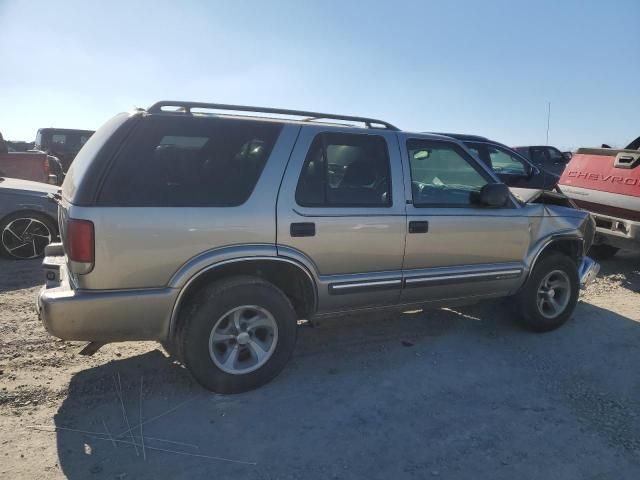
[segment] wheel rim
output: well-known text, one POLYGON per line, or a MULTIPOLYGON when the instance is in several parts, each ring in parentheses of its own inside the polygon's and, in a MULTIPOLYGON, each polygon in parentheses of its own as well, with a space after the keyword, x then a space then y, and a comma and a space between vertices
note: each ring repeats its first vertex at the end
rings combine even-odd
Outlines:
POLYGON ((42 255, 46 246, 51 242, 52 236, 51 232, 47 225, 38 219, 25 217, 12 220, 11 222, 6 225, 2 232, 2 244, 6 252, 13 257, 21 259, 28 259, 38 257, 42 255))
POLYGON ((248 373, 258 369, 266 363, 272 355, 277 344, 278 336, 277 324, 272 314, 264 308, 253 305, 246 305, 232 309, 219 318, 212 329, 209 340, 209 353, 216 366, 225 372, 236 375, 248 373))
POLYGON ((571 284, 568 276, 564 271, 558 270, 554 270, 546 275, 542 280, 539 286, 537 296, 537 304, 540 314, 549 319, 557 317, 564 312, 569 302, 571 291, 571 284))

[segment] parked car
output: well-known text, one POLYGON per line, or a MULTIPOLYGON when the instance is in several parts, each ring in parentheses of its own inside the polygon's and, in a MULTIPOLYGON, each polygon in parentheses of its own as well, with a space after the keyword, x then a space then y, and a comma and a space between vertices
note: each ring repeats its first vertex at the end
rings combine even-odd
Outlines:
POLYGON ((47 196, 56 194, 59 188, 42 183, 16 179, 0 177, 0 255, 14 259, 28 259, 42 256, 46 245, 56 240, 58 231, 57 226, 57 205, 47 196))
POLYGON ((58 159, 45 153, 36 151, 20 152, 16 152, 10 151, 7 144, 0 133, 0 176, 22 179, 59 185, 63 182, 63 176, 62 167, 58 159))
POLYGON ((464 143, 466 147, 484 163, 493 170, 500 180, 510 187, 551 190, 556 186, 560 177, 534 165, 519 153, 505 145, 481 136, 472 135, 443 133, 445 135, 457 139, 464 143))
POLYGON ((579 148, 569 163, 560 181, 563 190, 578 206, 590 211, 595 218, 597 228, 594 244, 591 248, 591 253, 601 259, 611 258, 621 248, 640 250, 640 138, 632 142, 624 149, 598 148, 579 148))
POLYGON ((382 120, 299 111, 185 102, 159 102, 145 111, 118 114, 92 136, 73 163, 63 185, 59 213, 62 243, 49 246, 43 263, 48 281, 37 298, 40 315, 49 332, 62 339, 101 342, 154 339, 163 342, 205 388, 224 393, 242 392, 268 382, 282 370, 295 347, 297 319, 314 319, 348 312, 419 305, 449 305, 510 296, 518 320, 529 329, 541 332, 559 327, 572 315, 581 285, 596 274, 598 265, 585 256, 595 230, 590 214, 538 198, 539 204, 518 201, 493 173, 453 138, 402 131, 382 120))
POLYGON ((537 166, 542 169, 557 175, 561 175, 572 156, 572 152, 562 152, 554 146, 520 146, 513 149, 520 153, 537 166))
POLYGON ((35 142, 35 147, 40 150, 55 156, 60 159, 63 168, 66 173, 78 152, 95 131, 89 130, 67 129, 59 128, 42 128, 38 130, 35 142))

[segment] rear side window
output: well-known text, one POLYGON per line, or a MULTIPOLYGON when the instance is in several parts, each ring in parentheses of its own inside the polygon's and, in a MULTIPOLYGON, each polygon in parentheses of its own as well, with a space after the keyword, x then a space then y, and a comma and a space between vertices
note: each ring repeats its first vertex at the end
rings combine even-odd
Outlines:
POLYGON ((386 141, 381 136, 327 133, 316 136, 307 155, 296 191, 296 200, 299 205, 311 207, 391 207, 391 184, 389 159, 386 141))
POLYGON ((144 120, 117 158, 100 194, 98 204, 103 205, 126 206, 157 206, 161 207, 200 206, 221 207, 241 205, 249 198, 278 137, 282 124, 253 121, 195 117, 151 116, 144 120))

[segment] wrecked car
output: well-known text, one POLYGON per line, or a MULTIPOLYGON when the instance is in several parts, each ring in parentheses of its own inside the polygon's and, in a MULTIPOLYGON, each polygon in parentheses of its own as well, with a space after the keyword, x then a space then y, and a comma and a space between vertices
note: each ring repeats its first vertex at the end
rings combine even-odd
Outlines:
POLYGON ((593 256, 603 260, 613 257, 621 248, 640 251, 640 137, 622 149, 602 148, 581 148, 576 151, 564 172, 560 181, 560 188, 580 207, 591 212, 596 221, 596 236, 590 252, 593 256))

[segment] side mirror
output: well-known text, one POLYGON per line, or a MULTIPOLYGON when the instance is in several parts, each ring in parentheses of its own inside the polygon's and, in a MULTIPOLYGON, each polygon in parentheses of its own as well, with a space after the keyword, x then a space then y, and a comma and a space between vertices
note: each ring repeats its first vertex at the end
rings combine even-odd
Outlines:
POLYGON ((477 204, 490 207, 501 207, 505 205, 509 199, 510 193, 509 188, 504 183, 485 184, 478 193, 476 193, 472 199, 477 204))
POLYGON ((48 177, 48 183, 52 185, 58 185, 58 176, 54 174, 49 174, 48 177))
POLYGON ((567 160, 567 162, 571 160, 573 155, 572 152, 566 151, 567 152, 562 152, 563 157, 567 160))

